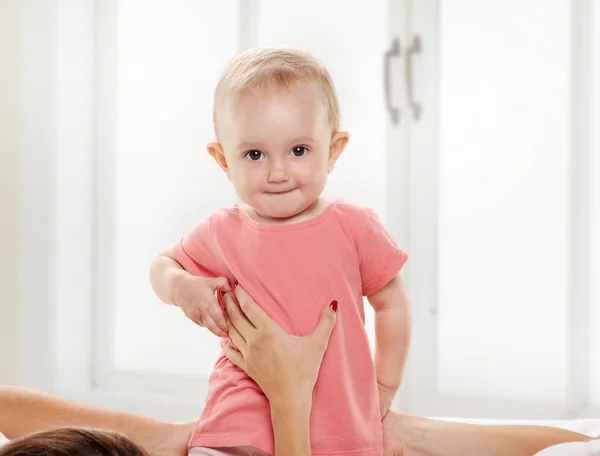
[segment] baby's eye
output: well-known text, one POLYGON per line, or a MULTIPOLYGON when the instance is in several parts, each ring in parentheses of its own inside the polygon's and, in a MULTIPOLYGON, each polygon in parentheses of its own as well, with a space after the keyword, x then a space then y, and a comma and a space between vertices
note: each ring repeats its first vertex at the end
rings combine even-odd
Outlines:
POLYGON ((253 161, 257 161, 263 158, 263 153, 257 150, 251 150, 246 153, 246 157, 253 161))
POLYGON ((297 146, 293 148, 292 147, 291 153, 293 156, 298 157, 302 157, 308 150, 306 147, 302 146, 297 146))

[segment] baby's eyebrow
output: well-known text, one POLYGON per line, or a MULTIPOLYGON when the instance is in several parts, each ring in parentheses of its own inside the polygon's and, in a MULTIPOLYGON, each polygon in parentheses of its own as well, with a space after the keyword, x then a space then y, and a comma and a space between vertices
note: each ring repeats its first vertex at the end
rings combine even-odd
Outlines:
MULTIPOLYGON (((259 149, 264 146, 261 142, 257 141, 245 141, 237 145, 237 149, 249 150, 254 149, 259 149)), ((309 136, 300 136, 302 137, 297 137, 287 142, 292 146, 297 145, 302 143, 313 144, 317 142, 315 139, 309 136)))
POLYGON ((260 143, 254 142, 241 142, 237 147, 237 149, 258 149, 261 147, 260 143))
POLYGON ((316 141, 316 140, 309 136, 303 136, 301 137, 296 138, 293 140, 289 142, 293 143, 315 143, 316 141))

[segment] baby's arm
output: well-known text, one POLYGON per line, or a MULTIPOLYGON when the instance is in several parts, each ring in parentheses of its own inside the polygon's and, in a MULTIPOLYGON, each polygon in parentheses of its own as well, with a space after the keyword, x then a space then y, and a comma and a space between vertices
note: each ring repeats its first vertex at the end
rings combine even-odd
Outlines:
POLYGON ((215 246, 219 244, 213 236, 215 220, 213 215, 198 222, 190 232, 177 244, 159 255, 154 261, 150 270, 150 280, 155 294, 165 303, 178 306, 190 320, 201 326, 205 327, 218 336, 223 337, 227 335, 227 325, 223 311, 217 299, 216 292, 231 292, 228 278, 223 276, 215 246))
MULTIPOLYGON (((207 277, 194 275, 187 271, 177 259, 177 247, 175 246, 159 255, 152 264, 150 271, 150 279, 154 292, 163 302, 180 307, 188 319, 208 329, 217 336, 223 337, 227 335, 227 325, 224 314, 217 300, 216 295, 217 290, 228 292, 232 289, 226 277, 207 277)), ((187 262, 195 262, 190 257, 187 262)), ((194 268, 199 269, 196 262, 194 268)))
POLYGON ((375 366, 379 390, 382 418, 387 413, 396 392, 401 384, 410 343, 412 329, 410 303, 403 281, 399 274, 407 259, 406 253, 401 250, 388 233, 375 213, 367 208, 363 213, 365 218, 362 227, 355 238, 359 259, 362 284, 362 294, 367 297, 375 312, 375 366))
POLYGON ((150 281, 153 289, 158 298, 165 303, 171 305, 176 305, 175 295, 181 283, 191 276, 176 259, 175 246, 174 246, 159 255, 152 264, 150 271, 150 281))
POLYGON ((401 384, 408 355, 411 337, 412 325, 410 301, 403 281, 399 274, 397 275, 377 292, 367 297, 375 312, 375 366, 378 385, 382 418, 387 413, 394 397, 401 384))

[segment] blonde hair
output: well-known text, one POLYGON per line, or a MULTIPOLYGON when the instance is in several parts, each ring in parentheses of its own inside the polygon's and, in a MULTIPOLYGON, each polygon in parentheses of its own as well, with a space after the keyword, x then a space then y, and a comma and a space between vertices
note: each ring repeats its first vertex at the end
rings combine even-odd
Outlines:
POLYGON ((217 110, 222 104, 226 96, 231 94, 235 97, 240 97, 254 89, 289 89, 299 82, 317 82, 322 89, 327 101, 329 112, 329 120, 334 133, 338 131, 340 123, 339 105, 334 85, 329 73, 322 63, 310 54, 288 46, 270 46, 249 49, 238 55, 224 71, 217 85, 214 93, 213 120, 216 132, 217 126, 217 110))

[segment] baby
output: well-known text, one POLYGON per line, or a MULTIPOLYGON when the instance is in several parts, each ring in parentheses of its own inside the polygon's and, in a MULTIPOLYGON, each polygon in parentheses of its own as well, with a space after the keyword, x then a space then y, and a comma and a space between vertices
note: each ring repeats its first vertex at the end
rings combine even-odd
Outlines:
MULTIPOLYGON (((226 320, 218 300, 219 293, 232 291, 232 285, 238 283, 288 332, 297 335, 308 335, 315 327, 323 307, 328 304, 339 314, 315 387, 311 421, 312 455, 382 456, 383 452, 381 421, 401 383, 410 339, 410 304, 399 272, 407 259, 371 210, 339 201, 326 201, 321 195, 328 179, 349 140, 348 132, 340 131, 338 101, 330 74, 313 56, 288 47, 267 47, 248 50, 237 57, 224 72, 216 88, 214 100, 214 120, 217 142, 208 143, 207 150, 225 173, 244 204, 219 210, 200 222, 180 242, 157 258, 151 268, 151 283, 160 300, 180 307, 187 317, 222 338, 222 345, 229 343, 226 320), (363 295, 375 310, 376 347, 373 360, 364 324, 363 295)), ((255 383, 221 353, 211 374, 206 405, 190 440, 190 454, 274 454, 269 401, 255 383)))

